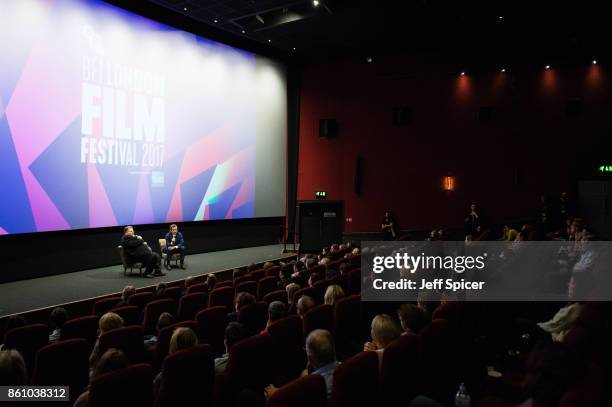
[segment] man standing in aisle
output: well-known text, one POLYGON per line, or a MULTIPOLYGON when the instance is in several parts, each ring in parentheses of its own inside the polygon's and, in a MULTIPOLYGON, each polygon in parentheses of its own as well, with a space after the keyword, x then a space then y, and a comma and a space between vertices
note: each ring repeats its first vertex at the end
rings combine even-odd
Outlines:
POLYGON ((184 261, 185 257, 185 244, 183 236, 181 232, 178 232, 178 228, 176 224, 171 224, 169 232, 165 235, 166 245, 163 249, 166 254, 167 254, 165 267, 169 270, 171 270, 170 264, 170 260, 173 254, 180 254, 180 269, 186 269, 184 261))

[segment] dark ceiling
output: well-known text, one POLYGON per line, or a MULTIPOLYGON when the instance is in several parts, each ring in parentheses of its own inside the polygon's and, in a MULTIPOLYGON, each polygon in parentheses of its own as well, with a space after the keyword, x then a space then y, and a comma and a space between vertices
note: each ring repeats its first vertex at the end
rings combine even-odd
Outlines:
POLYGON ((574 60, 597 58, 603 59, 612 49, 612 27, 605 12, 604 2, 586 0, 566 2, 548 0, 516 1, 473 1, 413 0, 379 1, 321 0, 316 8, 312 1, 254 0, 148 0, 167 10, 206 25, 209 30, 221 30, 234 36, 247 38, 292 58, 312 59, 349 56, 362 58, 393 54, 429 54, 434 53, 477 54, 499 59, 528 56, 532 58, 574 60))

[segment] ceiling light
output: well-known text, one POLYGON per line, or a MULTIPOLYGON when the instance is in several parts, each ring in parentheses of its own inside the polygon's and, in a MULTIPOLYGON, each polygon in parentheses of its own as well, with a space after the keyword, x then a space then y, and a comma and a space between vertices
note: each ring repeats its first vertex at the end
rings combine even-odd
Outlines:
POLYGON ((218 23, 218 20, 216 19, 212 20, 215 22, 213 23, 218 23))
POLYGON ((187 7, 183 7, 185 8, 183 9, 185 12, 188 11, 187 7))
POLYGON ((463 71, 459 74, 462 76, 465 76, 466 72, 465 74, 465 71, 463 71))
POLYGON ((503 16, 498 16, 498 20, 501 21, 503 20, 503 16))
POLYGON ((271 43, 272 40, 270 39, 268 39, 268 43, 271 43))
POLYGON ((593 60, 592 63, 594 65, 598 64, 597 63, 597 60, 593 60))
POLYGON ((504 69, 503 67, 501 70, 502 73, 505 73, 506 71, 505 67, 504 69))
POLYGON ((292 50, 295 51, 296 49, 296 47, 293 47, 292 50))
POLYGON ((314 7, 318 7, 320 3, 318 0, 313 0, 313 5, 314 7))
POLYGON ((548 70, 552 67, 550 65, 546 65, 545 68, 547 70, 548 70))
POLYGON ((367 57, 366 60, 367 63, 371 63, 373 62, 373 58, 371 57, 367 57))

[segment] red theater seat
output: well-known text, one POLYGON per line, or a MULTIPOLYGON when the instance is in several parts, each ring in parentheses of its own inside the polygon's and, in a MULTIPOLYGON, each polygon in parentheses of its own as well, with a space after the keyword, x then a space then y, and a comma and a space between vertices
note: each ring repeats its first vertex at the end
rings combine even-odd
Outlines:
POLYGON ((199 284, 194 284, 188 287, 186 293, 189 294, 199 292, 203 293, 208 294, 209 290, 208 285, 205 283, 197 283, 199 284))
POLYGON ((155 334, 158 321, 160 315, 165 312, 175 315, 176 311, 176 304, 174 300, 168 299, 163 299, 150 302, 146 305, 144 313, 143 325, 145 334, 155 334))
POLYGON ((327 403, 326 386, 323 377, 317 374, 311 374, 293 381, 282 387, 267 400, 266 407, 326 407, 327 403))
POLYGON ((281 267, 279 266, 275 266, 268 268, 265 273, 266 275, 267 276, 271 276, 278 277, 279 271, 280 273, 281 267))
POLYGON ((100 355, 103 355, 105 351, 111 348, 114 348, 122 350, 127 358, 132 363, 138 363, 143 361, 144 357, 144 346, 143 327, 139 325, 131 326, 114 329, 101 335, 99 339, 99 347, 100 355))
POLYGON ((202 344, 191 348, 179 351, 166 357, 162 369, 162 377, 157 397, 155 403, 155 407, 194 406, 212 406, 213 402, 214 360, 212 348, 207 344, 202 344))
POLYGON ((216 284, 214 288, 216 289, 219 288, 229 287, 233 288, 234 286, 233 281, 224 281, 216 284))
POLYGON ((262 269, 257 269, 259 270, 255 270, 250 273, 250 276, 252 280, 257 282, 258 281, 264 277, 266 276, 266 270, 262 269))
POLYGON ((238 314, 238 321, 246 326, 252 334, 256 334, 260 332, 265 328, 268 317, 267 309, 268 307, 265 302, 259 302, 247 305, 241 308, 238 314))
POLYGON ((164 359, 168 353, 171 339, 173 333, 176 328, 183 327, 189 328, 196 331, 196 325, 194 321, 183 321, 178 323, 171 325, 162 329, 158 332, 156 345, 154 353, 153 363, 153 367, 155 371, 159 370, 162 364, 164 359))
POLYGON ((351 295, 360 294, 361 292, 361 270, 359 269, 354 269, 349 272, 348 277, 348 292, 347 294, 351 295))
POLYGON ((419 392, 419 384, 420 380, 418 360, 419 342, 417 335, 409 334, 400 337, 387 346, 384 351, 382 361, 380 368, 380 379, 381 387, 380 391, 381 399, 380 404, 387 406, 406 406, 419 392))
POLYGON ((151 407, 153 400, 153 385, 152 387, 153 376, 151 366, 146 364, 137 364, 132 366, 105 374, 98 377, 91 382, 89 393, 89 406, 94 407, 126 406, 133 407, 151 407))
POLYGON ((216 355, 220 355, 225 353, 224 340, 224 331, 227 324, 227 308, 223 306, 216 306, 207 308, 199 312, 196 316, 196 332, 200 343, 207 343, 211 345, 216 355))
POLYGON ((177 315, 177 320, 182 321, 193 320, 198 312, 205 308, 207 304, 207 294, 200 292, 196 292, 194 293, 185 295, 179 299, 179 305, 177 315))
POLYGON ((132 295, 128 300, 128 304, 136 306, 142 311, 148 303, 152 301, 154 297, 154 294, 150 292, 142 292, 132 295))
POLYGON ((131 306, 126 306, 122 307, 114 308, 109 311, 115 313, 121 317, 124 322, 124 326, 137 325, 141 322, 139 321, 140 317, 140 311, 138 307, 130 305, 131 306))
POLYGON ((234 279, 233 283, 234 287, 236 287, 240 284, 244 282, 250 281, 254 281, 248 273, 247 275, 243 275, 234 279))
POLYGON ((334 335, 337 346, 341 349, 350 348, 353 344, 362 342, 360 324, 361 326, 361 303, 359 295, 352 295, 338 300, 334 306, 334 335))
POLYGON ((328 280, 330 286, 331 285, 338 285, 342 288, 345 293, 348 292, 349 280, 348 274, 339 274, 334 277, 328 280))
POLYGON ((97 335, 98 327, 98 321, 99 319, 97 315, 90 315, 69 320, 64 324, 61 330, 61 340, 64 340, 78 338, 82 338, 87 341, 89 349, 93 348, 97 335))
POLYGON ((379 404, 380 400, 378 392, 379 376, 379 360, 377 352, 362 352, 346 360, 336 368, 333 375, 332 400, 333 407, 369 407, 379 404))
POLYGON ((35 358, 37 351, 44 346, 49 344, 49 336, 47 324, 32 324, 10 330, 5 333, 3 349, 14 349, 19 351, 24 358, 29 376, 33 373, 35 358))
POLYGON ((309 296, 315 300, 316 302, 316 291, 314 288, 310 287, 306 287, 300 289, 295 292, 293 299, 293 304, 297 304, 298 300, 303 296, 309 296))
POLYGON ((233 345, 230 350, 229 357, 226 369, 226 375, 228 390, 233 394, 237 391, 247 388, 259 393, 263 392, 265 386, 271 383, 277 372, 274 361, 276 360, 276 351, 273 338, 269 335, 256 335, 240 341, 233 345))
POLYGON ((257 292, 257 299, 262 300, 264 296, 273 291, 277 290, 278 286, 277 284, 278 278, 274 276, 268 276, 263 278, 258 281, 257 292))
POLYGON ((116 306, 122 299, 119 297, 109 297, 111 298, 106 298, 98 300, 93 304, 92 314, 100 317, 116 306))
POLYGON ((246 292, 251 294, 255 296, 257 293, 257 284, 255 281, 249 280, 251 281, 245 281, 237 285, 236 284, 235 293, 236 295, 241 292, 246 292))
POLYGON ((296 316, 289 316, 272 323, 268 328, 268 332, 274 340, 277 351, 279 369, 278 374, 284 377, 291 379, 297 378, 306 365, 306 356, 304 348, 304 338, 302 328, 302 321, 300 317, 296 316))
POLYGON ((304 336, 306 336, 312 331, 316 329, 324 329, 333 332, 334 322, 334 313, 333 306, 326 304, 323 304, 316 306, 303 315, 303 326, 304 336))
POLYGON ((210 292, 209 297, 208 307, 224 306, 228 309, 233 309, 234 291, 233 287, 225 287, 217 288, 217 287, 210 292))
POLYGON ((269 304, 274 301, 280 301, 286 304, 286 306, 288 301, 287 292, 284 290, 277 290, 270 292, 263 297, 263 301, 269 304))
POLYGON ((177 304, 181 296, 182 291, 181 287, 173 286, 175 287, 170 287, 166 288, 162 296, 163 299, 173 299, 177 304))
POLYGON ((37 351, 36 360, 34 372, 32 380, 32 384, 38 386, 69 386, 70 400, 73 402, 80 394, 88 383, 89 373, 89 350, 88 345, 85 339, 69 339, 44 346, 37 351))

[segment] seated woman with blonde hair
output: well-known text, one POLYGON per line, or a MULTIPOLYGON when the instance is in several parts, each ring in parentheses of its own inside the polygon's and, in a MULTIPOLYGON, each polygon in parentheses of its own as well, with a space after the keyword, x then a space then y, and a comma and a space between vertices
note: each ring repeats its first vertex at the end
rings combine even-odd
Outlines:
POLYGON ((376 351, 379 357, 379 361, 382 361, 382 357, 385 347, 387 346, 401 335, 401 328, 397 321, 387 314, 379 314, 373 318, 371 326, 371 333, 372 341, 364 343, 364 351, 376 351))
POLYGON ((330 305, 334 305, 337 301, 345 296, 344 291, 340 285, 335 284, 328 286, 324 295, 324 303, 330 305))

